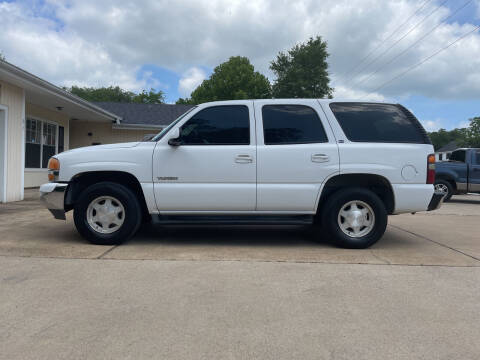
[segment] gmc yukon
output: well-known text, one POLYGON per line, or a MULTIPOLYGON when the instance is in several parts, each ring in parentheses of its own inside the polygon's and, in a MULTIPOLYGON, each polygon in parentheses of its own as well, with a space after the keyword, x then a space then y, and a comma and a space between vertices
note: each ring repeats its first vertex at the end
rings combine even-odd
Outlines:
POLYGON ((401 105, 395 104, 309 99, 272 99, 216 102, 201 104, 180 117, 150 141, 87 147, 71 150, 57 155, 49 160, 49 183, 40 186, 41 199, 56 218, 65 219, 65 212, 72 210, 75 225, 79 233, 94 244, 117 244, 133 236, 144 221, 153 221, 168 224, 194 223, 201 224, 312 224, 318 239, 330 239, 341 247, 366 248, 380 239, 385 232, 388 215, 433 210, 440 206, 444 194, 434 191, 435 168, 433 148, 425 131, 413 114, 401 105))

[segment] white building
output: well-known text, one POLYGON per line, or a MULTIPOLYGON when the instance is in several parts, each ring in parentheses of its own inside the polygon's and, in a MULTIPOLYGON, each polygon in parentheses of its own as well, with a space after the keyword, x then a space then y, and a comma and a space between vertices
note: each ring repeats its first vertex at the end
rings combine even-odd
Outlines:
POLYGON ((47 162, 52 155, 71 148, 99 144, 130 141, 141 141, 146 135, 157 133, 177 117, 187 110, 191 106, 162 104, 154 105, 138 104, 92 103, 84 100, 7 62, 0 60, 0 202, 17 201, 23 199, 24 188, 35 187, 47 181, 47 162))
POLYGON ((459 147, 456 143, 455 141, 451 141, 451 142, 442 147, 435 152, 436 161, 447 161, 449 158, 451 153, 459 147))

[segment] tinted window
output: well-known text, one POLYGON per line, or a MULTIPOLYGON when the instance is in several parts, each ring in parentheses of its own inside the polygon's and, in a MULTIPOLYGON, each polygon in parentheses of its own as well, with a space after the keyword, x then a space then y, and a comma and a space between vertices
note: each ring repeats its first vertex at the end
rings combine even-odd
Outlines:
POLYGON ((330 107, 348 139, 357 142, 379 142, 402 143, 430 143, 427 134, 416 118, 406 109, 399 105, 363 103, 331 103, 330 107))
POLYGON ((324 142, 328 142, 328 140, 320 119, 315 111, 311 107, 300 105, 267 105, 262 107, 262 112, 264 132, 264 142, 266 145, 289 144, 319 143, 324 142))
POLYGON ((190 145, 236 145, 249 144, 249 114, 247 106, 218 106, 205 109, 196 114, 181 127, 180 134, 180 138, 183 144, 190 145))
POLYGON ((480 151, 478 151, 475 153, 476 157, 476 164, 479 165, 480 165, 480 151))
POLYGON ((466 153, 465 150, 459 150, 452 152, 449 159, 450 161, 454 161, 465 162, 465 157, 466 153))

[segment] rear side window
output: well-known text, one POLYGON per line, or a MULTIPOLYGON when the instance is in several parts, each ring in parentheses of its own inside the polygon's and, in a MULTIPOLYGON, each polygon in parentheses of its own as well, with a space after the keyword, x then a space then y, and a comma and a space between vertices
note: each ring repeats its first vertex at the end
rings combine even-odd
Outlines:
POLYGON ((355 142, 375 142, 398 143, 422 143, 429 144, 431 143, 426 132, 413 114, 400 105, 365 103, 331 103, 330 107, 348 139, 355 142))
POLYGON ((450 156, 449 160, 452 161, 465 162, 466 156, 466 151, 464 150, 456 150, 455 152, 454 150, 450 156))
POLYGON ((247 107, 242 105, 233 105, 231 106, 220 106, 210 107, 200 111, 196 114, 181 127, 180 134, 180 139, 184 145, 246 145, 250 144, 249 122, 249 112, 247 107))
POLYGON ((328 140, 320 119, 315 110, 307 106, 301 105, 266 105, 262 107, 262 113, 264 133, 264 141, 265 145, 296 144, 319 143, 328 142, 328 140))
POLYGON ((475 155, 477 156, 475 156, 476 160, 476 164, 479 165, 480 165, 480 151, 477 151, 475 155))

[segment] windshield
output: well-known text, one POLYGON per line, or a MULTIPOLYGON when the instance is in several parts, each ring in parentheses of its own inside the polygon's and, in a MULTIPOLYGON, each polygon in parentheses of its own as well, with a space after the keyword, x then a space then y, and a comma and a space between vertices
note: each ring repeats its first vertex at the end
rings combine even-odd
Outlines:
POLYGON ((198 106, 195 106, 193 107, 180 116, 169 125, 165 128, 163 130, 150 140, 151 141, 157 141, 161 139, 166 133, 182 119, 193 110, 198 106))

